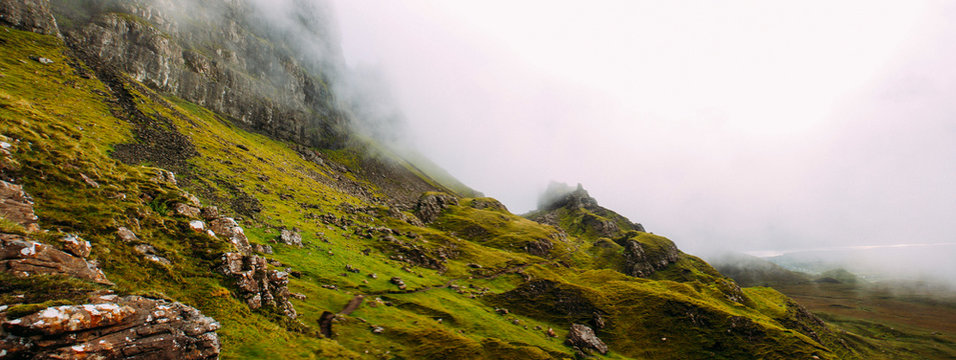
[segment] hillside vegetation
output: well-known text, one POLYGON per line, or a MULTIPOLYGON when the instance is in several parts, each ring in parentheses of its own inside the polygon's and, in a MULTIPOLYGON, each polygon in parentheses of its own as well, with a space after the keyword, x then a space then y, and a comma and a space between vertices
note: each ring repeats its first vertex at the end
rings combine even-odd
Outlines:
MULTIPOLYGON (((117 357, 112 349, 93 347, 99 338, 78 328, 46 332, 47 343, 38 342, 41 336, 19 327, 23 319, 82 307, 73 306, 129 296, 183 303, 215 321, 218 349, 190 348, 168 358, 287 359, 336 358, 428 359, 543 359, 591 356, 600 358, 711 359, 768 358, 793 359, 872 358, 880 352, 863 337, 836 331, 789 298, 770 288, 741 288, 700 259, 679 251, 674 243, 599 205, 581 189, 561 196, 527 218, 513 214, 495 199, 480 197, 443 175, 434 177, 370 140, 355 135, 326 148, 297 142, 298 136, 280 136, 187 100, 69 46, 69 38, 0 26, 0 140, 3 146, 2 181, 22 188, 37 222, 18 221, 5 211, 0 227, 4 247, 28 243, 52 248, 58 258, 81 262, 101 271, 106 280, 53 270, 5 271, 31 259, 28 252, 0 252, 0 320, 13 336, 0 341, 3 353, 24 358, 49 356, 47 349, 117 357), (72 236, 90 242, 88 255, 71 247, 72 236)), ((109 18, 134 26, 151 26, 148 21, 129 14, 109 18)))
POLYGON ((856 334, 862 338, 884 358, 913 358, 942 359, 956 357, 956 328, 953 321, 956 317, 956 297, 951 289, 932 282, 900 281, 869 282, 841 268, 825 271, 818 275, 814 275, 788 270, 765 259, 739 254, 727 254, 710 259, 715 267, 741 284, 769 286, 789 296, 826 321, 836 330, 856 334))

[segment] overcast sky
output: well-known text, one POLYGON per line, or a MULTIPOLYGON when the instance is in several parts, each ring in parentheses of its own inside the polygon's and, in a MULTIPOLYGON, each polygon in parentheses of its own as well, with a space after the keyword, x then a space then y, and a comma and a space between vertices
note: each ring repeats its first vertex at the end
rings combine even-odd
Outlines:
POLYGON ((706 252, 716 248, 742 251, 787 250, 833 246, 956 242, 951 227, 956 214, 956 45, 956 4, 947 2, 890 1, 515 1, 333 0, 346 60, 352 66, 378 69, 407 121, 409 139, 416 147, 465 183, 504 202, 515 214, 531 210, 549 180, 583 184, 601 204, 645 225, 648 230, 669 237, 687 252, 706 252))

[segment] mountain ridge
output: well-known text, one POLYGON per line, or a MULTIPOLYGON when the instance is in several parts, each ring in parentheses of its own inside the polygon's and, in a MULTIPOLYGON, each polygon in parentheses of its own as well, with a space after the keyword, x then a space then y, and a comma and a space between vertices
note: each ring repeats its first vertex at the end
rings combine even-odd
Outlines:
MULTIPOLYGON (((18 239, 2 242, 0 262, 1 351, 16 358, 44 358, 59 354, 113 358, 488 358, 541 359, 592 356, 603 358, 865 358, 873 353, 866 340, 837 332, 791 299, 769 288, 741 288, 701 260, 680 251, 670 239, 645 232, 643 226, 599 205, 581 186, 538 212, 521 217, 444 175, 429 175, 422 162, 406 162, 353 131, 333 91, 310 93, 328 78, 290 60, 284 63, 295 84, 286 90, 249 80, 235 70, 245 59, 238 55, 224 69, 207 71, 204 62, 225 55, 190 55, 188 34, 165 33, 154 8, 96 0, 0 0, 0 137, 3 185, 19 190, 0 193, 0 235, 18 239), (181 338, 186 347, 163 346, 164 353, 132 353, 141 338, 111 338, 110 346, 98 345, 94 333, 105 324, 195 337, 181 338), (152 326, 146 312, 165 309, 170 303, 189 316, 170 313, 183 328, 152 326), (50 331, 61 313, 80 314, 77 327, 50 331), (65 12, 92 4, 104 5, 86 22, 65 12), (101 271, 109 283, 97 282, 63 263, 101 271), (293 99, 270 100, 262 93, 287 91, 293 99), (188 320, 203 324, 201 333, 188 332, 188 320), (30 329, 19 326, 28 319, 43 319, 30 329), (26 270, 12 270, 16 264, 42 264, 26 270)), ((225 26, 227 35, 249 34, 241 16, 225 26)), ((265 49, 288 49, 294 45, 258 37, 265 49)), ((233 1, 203 6, 244 6, 233 1)))

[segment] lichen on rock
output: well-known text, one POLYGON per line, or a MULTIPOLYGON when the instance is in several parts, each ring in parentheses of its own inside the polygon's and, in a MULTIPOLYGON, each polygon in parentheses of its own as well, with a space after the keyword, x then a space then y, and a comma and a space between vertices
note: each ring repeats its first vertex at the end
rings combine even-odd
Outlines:
POLYGON ((106 295, 93 298, 89 304, 49 307, 29 315, 3 322, 2 327, 6 334, 4 343, 21 346, 7 346, 5 355, 25 359, 181 359, 185 360, 218 358, 221 346, 216 332, 220 327, 219 323, 195 309, 180 303, 135 296, 106 295))
POLYGON ((21 277, 26 277, 36 274, 49 274, 66 275, 102 284, 112 284, 99 268, 84 259, 56 249, 49 245, 37 242, 21 235, 0 233, 0 271, 8 272, 21 277))

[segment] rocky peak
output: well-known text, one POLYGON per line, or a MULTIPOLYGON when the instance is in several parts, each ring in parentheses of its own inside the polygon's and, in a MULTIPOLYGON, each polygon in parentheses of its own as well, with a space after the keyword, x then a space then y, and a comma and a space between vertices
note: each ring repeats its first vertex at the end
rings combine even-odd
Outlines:
POLYGON ((550 225, 559 226, 559 217, 568 215, 560 215, 558 210, 566 210, 575 219, 573 228, 564 228, 571 233, 576 234, 582 232, 591 232, 600 236, 611 238, 618 236, 624 232, 632 230, 646 232, 642 224, 632 222, 623 216, 603 207, 599 206, 597 200, 589 195, 580 183, 575 187, 560 182, 551 182, 545 192, 539 197, 538 210, 527 215, 531 220, 550 225))
POLYGON ((538 209, 548 211, 560 208, 576 209, 581 208, 593 208, 598 206, 597 201, 584 189, 582 184, 578 183, 576 187, 572 187, 566 184, 557 182, 551 182, 545 192, 539 198, 538 209))

